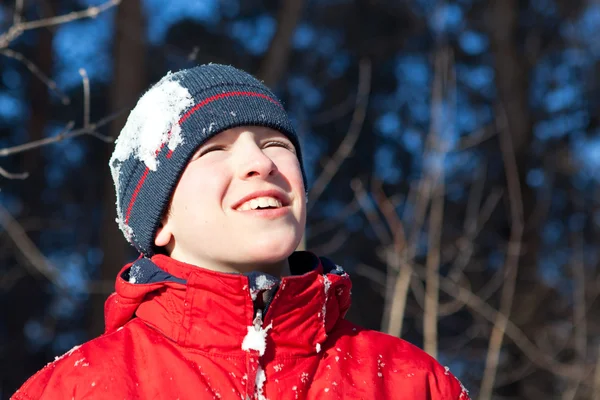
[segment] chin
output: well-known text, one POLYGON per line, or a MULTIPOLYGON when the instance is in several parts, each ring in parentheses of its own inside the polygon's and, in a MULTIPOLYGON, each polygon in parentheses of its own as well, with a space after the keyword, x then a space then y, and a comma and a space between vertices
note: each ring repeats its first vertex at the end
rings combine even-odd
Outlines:
POLYGON ((258 242, 254 241, 251 247, 247 249, 246 253, 253 262, 266 264, 279 262, 289 257, 296 249, 301 239, 291 238, 288 240, 281 240, 284 239, 280 237, 278 238, 273 238, 270 240, 258 242))

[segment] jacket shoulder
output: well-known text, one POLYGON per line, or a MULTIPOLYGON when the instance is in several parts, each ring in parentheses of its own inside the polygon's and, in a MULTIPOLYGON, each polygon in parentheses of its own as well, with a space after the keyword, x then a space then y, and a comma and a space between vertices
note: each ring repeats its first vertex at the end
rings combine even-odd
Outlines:
POLYGON ((19 400, 69 398, 94 398, 92 393, 101 390, 109 390, 109 386, 115 387, 114 383, 122 384, 118 372, 123 370, 125 346, 127 339, 132 334, 131 329, 136 330, 134 324, 129 323, 115 332, 104 335, 73 348, 61 356, 57 357, 25 382, 10 399, 19 400))
POLYGON ((406 393, 414 390, 416 400, 425 393, 429 393, 427 399, 436 400, 469 400, 468 392, 462 384, 449 370, 420 348, 402 339, 380 332, 360 327, 348 321, 342 320, 339 325, 334 339, 337 350, 346 348, 350 355, 360 358, 362 364, 372 364, 371 370, 377 370, 379 378, 391 385, 402 389, 406 393))

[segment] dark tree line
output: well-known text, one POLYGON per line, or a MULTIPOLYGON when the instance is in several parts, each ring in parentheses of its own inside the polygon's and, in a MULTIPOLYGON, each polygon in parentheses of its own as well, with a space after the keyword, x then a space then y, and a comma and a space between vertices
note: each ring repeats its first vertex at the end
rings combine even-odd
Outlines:
POLYGON ((152 1, 129 0, 115 1, 7 1, 0 6, 0 116, 0 397, 7 398, 27 377, 57 355, 103 331, 103 304, 118 270, 136 256, 116 228, 112 182, 107 163, 114 139, 140 94, 167 71, 210 61, 231 64, 256 74, 278 92, 293 117, 304 145, 310 188, 306 248, 342 264, 353 276, 353 307, 347 317, 365 326, 401 336, 428 351, 460 377, 475 399, 599 399, 600 387, 598 208, 599 155, 598 92, 600 6, 593 2, 551 0, 359 1, 207 1, 204 9, 173 5, 160 8, 152 1), (17 146, 50 138, 56 142, 22 151, 17 146), (71 20, 36 25, 32 22, 71 14, 71 20), (167 24, 164 36, 152 30, 167 24))

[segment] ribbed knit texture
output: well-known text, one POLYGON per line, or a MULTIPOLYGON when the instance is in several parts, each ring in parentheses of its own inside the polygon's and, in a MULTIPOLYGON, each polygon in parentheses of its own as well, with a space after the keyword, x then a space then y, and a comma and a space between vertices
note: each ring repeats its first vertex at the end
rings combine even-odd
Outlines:
POLYGON ((274 94, 261 82, 249 74, 230 66, 209 64, 167 75, 143 95, 131 112, 127 122, 117 140, 110 166, 117 194, 117 221, 127 240, 146 256, 155 254, 154 239, 161 219, 166 210, 173 192, 180 177, 197 148, 213 136, 227 129, 240 126, 263 126, 277 130, 286 135, 295 146, 306 187, 306 180, 298 138, 285 110, 274 94), (158 114, 169 110, 163 119, 156 120, 158 114))

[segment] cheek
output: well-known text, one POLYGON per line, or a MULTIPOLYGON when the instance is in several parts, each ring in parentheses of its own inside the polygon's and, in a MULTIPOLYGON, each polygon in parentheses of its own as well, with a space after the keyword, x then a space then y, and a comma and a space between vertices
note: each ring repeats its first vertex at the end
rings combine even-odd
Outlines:
POLYGON ((295 155, 281 157, 275 162, 281 174, 288 180, 295 190, 302 191, 304 190, 302 174, 299 162, 295 155))
POLYGON ((187 209, 205 206, 210 199, 218 198, 222 193, 225 180, 223 175, 223 169, 215 168, 209 168, 202 166, 190 165, 184 172, 177 186, 173 196, 173 202, 175 206, 185 207, 187 209))

